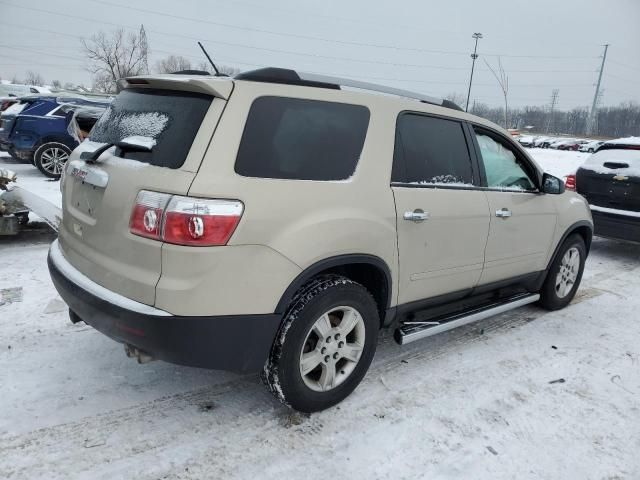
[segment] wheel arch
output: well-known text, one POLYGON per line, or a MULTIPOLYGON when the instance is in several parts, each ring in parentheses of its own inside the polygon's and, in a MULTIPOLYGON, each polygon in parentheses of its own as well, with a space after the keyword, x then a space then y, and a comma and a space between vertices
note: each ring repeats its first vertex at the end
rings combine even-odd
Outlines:
POLYGON ((392 280, 391 271, 386 262, 377 256, 366 254, 344 254, 321 260, 308 267, 296 277, 286 289, 276 306, 275 313, 283 314, 298 291, 312 278, 325 274, 339 274, 363 285, 369 291, 376 301, 380 315, 381 327, 385 318, 385 314, 391 303, 392 287, 392 280))
POLYGON ((546 271, 548 271, 556 258, 562 245, 570 235, 577 234, 581 236, 585 243, 587 254, 589 253, 593 235, 593 225, 589 222, 585 220, 581 220, 571 225, 565 232, 557 244, 553 253, 547 265, 546 271))
POLYGON ((75 141, 70 141, 68 136, 52 134, 48 134, 50 135, 43 136, 34 148, 34 152, 42 146, 48 143, 59 143, 64 145, 72 150, 77 146, 75 141))

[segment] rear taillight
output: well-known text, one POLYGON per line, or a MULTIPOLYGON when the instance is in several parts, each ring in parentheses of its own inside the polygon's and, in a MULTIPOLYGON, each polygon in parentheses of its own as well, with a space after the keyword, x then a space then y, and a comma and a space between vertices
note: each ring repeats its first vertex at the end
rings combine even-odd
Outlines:
POLYGON ((129 224, 131 233, 141 236, 158 240, 161 240, 161 232, 164 210, 171 197, 171 195, 142 190, 138 193, 129 224))
POLYGON ((226 200, 214 200, 175 196, 173 196, 166 209, 163 234, 163 238, 165 242, 183 245, 212 246, 217 245, 225 245, 233 233, 240 220, 243 210, 243 205, 240 201, 226 200))
POLYGON ((575 174, 571 174, 565 177, 565 188, 568 190, 576 191, 576 176, 575 174))
POLYGON ((225 245, 233 233, 239 222, 243 212, 243 204, 236 200, 204 199, 181 196, 177 196, 147 191, 142 191, 138 194, 130 220, 130 230, 132 234, 180 245, 199 246, 210 246, 225 245))

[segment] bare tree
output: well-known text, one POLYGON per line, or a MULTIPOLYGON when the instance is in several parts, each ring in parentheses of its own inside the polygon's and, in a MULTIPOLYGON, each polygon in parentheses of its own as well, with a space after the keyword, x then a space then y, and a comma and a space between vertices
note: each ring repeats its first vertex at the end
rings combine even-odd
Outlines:
POLYGON ((484 61, 487 66, 490 70, 496 79, 502 91, 504 98, 505 109, 504 110, 504 129, 508 128, 508 91, 509 87, 508 82, 508 77, 505 72, 502 66, 500 57, 498 57, 498 72, 496 72, 492 66, 485 60, 484 61))
POLYGON ((120 78, 148 73, 148 64, 149 48, 144 27, 142 25, 139 32, 126 34, 123 29, 116 30, 109 35, 102 32, 92 35, 89 40, 82 40, 83 49, 90 62, 89 70, 94 76, 94 85, 98 86, 103 92, 114 92, 117 87, 117 82, 120 78))
POLYGON ((52 84, 51 82, 52 87, 59 90, 62 89, 62 82, 59 80, 52 80, 52 84))
POLYGON ((42 76, 38 73, 33 71, 28 71, 24 81, 25 81, 25 84, 30 85, 41 86, 44 84, 44 80, 42 76))
POLYGON ((186 58, 182 56, 171 55, 167 57, 158 61, 155 66, 155 71, 159 73, 171 73, 184 70, 188 70, 192 69, 191 62, 186 58))

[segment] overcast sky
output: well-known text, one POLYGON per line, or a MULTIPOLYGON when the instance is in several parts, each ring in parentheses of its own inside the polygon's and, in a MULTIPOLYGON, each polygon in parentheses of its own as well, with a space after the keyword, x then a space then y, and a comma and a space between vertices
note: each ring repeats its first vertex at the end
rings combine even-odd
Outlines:
POLYGON ((471 99, 494 105, 501 103, 501 91, 484 62, 496 65, 498 54, 509 77, 511 105, 547 105, 554 87, 559 89, 559 109, 591 105, 604 43, 610 44, 603 80, 603 105, 614 105, 627 100, 640 101, 640 0, 457 0, 439 1, 405 0, 382 1, 362 0, 328 0, 318 1, 282 0, 178 0, 0 0, 0 78, 23 77, 28 70, 38 71, 49 83, 52 79, 91 84, 79 40, 101 30, 110 31, 120 27, 137 30, 143 22, 152 52, 151 66, 157 59, 172 54, 184 55, 195 62, 203 60, 195 40, 201 39, 217 62, 245 70, 268 65, 351 77, 441 96, 454 93, 466 96, 473 45, 472 32, 482 32, 471 99))

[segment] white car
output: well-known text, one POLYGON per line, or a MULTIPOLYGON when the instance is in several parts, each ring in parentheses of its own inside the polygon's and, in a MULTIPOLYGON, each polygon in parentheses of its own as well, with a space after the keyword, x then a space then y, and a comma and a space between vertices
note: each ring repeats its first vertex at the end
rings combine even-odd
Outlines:
POLYGON ((533 136, 527 135, 525 136, 521 136, 516 139, 523 147, 529 147, 533 146, 533 141, 534 143, 535 137, 533 136))
POLYGON ((582 152, 587 152, 592 153, 596 151, 598 147, 604 143, 603 141, 592 141, 584 144, 580 146, 579 151, 582 152))

